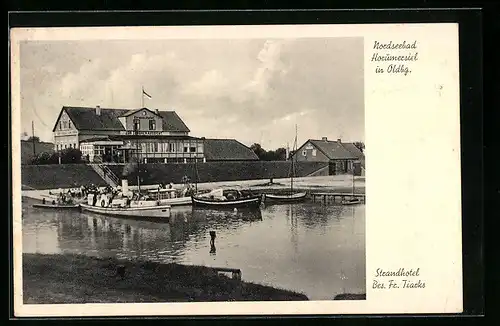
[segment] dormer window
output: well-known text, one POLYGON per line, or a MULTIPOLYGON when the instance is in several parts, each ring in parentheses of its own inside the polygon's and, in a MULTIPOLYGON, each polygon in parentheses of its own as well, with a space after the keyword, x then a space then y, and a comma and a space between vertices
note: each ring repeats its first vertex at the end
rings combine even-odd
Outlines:
POLYGON ((156 130, 156 123, 154 119, 150 119, 152 120, 149 120, 149 130, 156 130))
POLYGON ((140 120, 138 119, 134 119, 133 124, 134 131, 139 131, 140 127, 140 120))

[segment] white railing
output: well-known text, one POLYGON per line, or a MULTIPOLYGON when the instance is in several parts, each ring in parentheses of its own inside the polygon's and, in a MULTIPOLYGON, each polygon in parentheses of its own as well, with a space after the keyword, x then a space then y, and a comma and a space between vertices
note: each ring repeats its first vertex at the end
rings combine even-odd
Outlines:
MULTIPOLYGON (((107 182, 110 183, 111 183, 111 185, 116 187, 116 186, 120 185, 121 181, 114 173, 114 172, 109 169, 106 165, 102 165, 101 163, 100 167, 103 171, 105 176, 109 178, 111 182, 107 182)), ((107 181, 106 178, 105 180, 107 181)))
POLYGON ((108 184, 114 187, 120 185, 120 179, 107 167, 105 165, 92 163, 93 164, 89 164, 98 175, 108 184))

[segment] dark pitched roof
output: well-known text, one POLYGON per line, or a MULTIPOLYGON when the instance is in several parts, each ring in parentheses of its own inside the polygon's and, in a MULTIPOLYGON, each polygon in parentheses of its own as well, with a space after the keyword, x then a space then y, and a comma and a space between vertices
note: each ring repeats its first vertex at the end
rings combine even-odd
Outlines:
POLYGON ((175 111, 160 111, 158 112, 163 119, 163 130, 170 131, 186 132, 190 132, 190 130, 183 121, 178 115, 175 111))
POLYGON ((118 117, 131 110, 127 109, 117 109, 101 108, 101 114, 97 116, 95 108, 85 107, 68 107, 64 106, 61 111, 56 121, 53 131, 55 131, 57 127, 57 121, 64 110, 72 121, 76 129, 81 130, 97 130, 120 131, 125 129, 118 118, 118 117))
POLYGON ((359 159, 360 159, 364 158, 364 154, 359 148, 354 145, 354 143, 341 143, 344 147, 345 148, 359 159))
POLYGON ((232 139, 205 139, 204 146, 204 153, 207 161, 227 160, 235 161, 254 160, 258 160, 257 155, 248 147, 244 145, 236 140, 232 139))
POLYGON ((348 150, 340 143, 336 141, 314 140, 310 139, 309 142, 311 143, 330 159, 357 159, 357 157, 348 150))
MULTIPOLYGON (((64 106, 61 111, 57 119, 53 129, 53 133, 56 130, 58 122, 63 111, 67 113, 74 125, 79 130, 96 130, 119 131, 125 130, 118 118, 120 117, 130 115, 145 108, 135 110, 131 109, 122 109, 100 108, 101 114, 97 116, 95 107, 70 107, 64 106)), ((168 131, 189 132, 189 129, 175 111, 158 111, 159 115, 163 118, 163 130, 168 131)), ((155 114, 157 113, 147 109, 155 114)))

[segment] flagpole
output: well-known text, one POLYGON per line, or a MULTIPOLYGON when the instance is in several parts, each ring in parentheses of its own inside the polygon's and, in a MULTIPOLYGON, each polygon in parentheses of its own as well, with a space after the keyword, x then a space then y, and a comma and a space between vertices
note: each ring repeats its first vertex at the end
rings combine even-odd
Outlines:
POLYGON ((141 108, 144 108, 144 89, 142 85, 141 90, 141 108))

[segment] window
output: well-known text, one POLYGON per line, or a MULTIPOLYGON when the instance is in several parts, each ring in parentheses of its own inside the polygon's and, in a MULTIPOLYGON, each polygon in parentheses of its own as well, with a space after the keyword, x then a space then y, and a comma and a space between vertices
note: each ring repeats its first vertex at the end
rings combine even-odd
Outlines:
POLYGON ((156 130, 156 123, 154 119, 150 120, 149 121, 149 130, 156 130))
POLYGON ((134 131, 136 131, 140 130, 140 120, 138 119, 134 119, 133 124, 134 131))
POLYGON ((68 128, 71 129, 71 121, 68 121, 68 128))
POLYGON ((169 147, 168 151, 170 152, 174 152, 175 150, 175 145, 174 143, 169 143, 168 145, 169 147))
POLYGON ((183 149, 184 152, 188 152, 188 147, 184 147, 184 151, 183 149))
POLYGON ((190 147, 190 152, 196 152, 196 147, 190 147))
POLYGON ((154 152, 158 152, 159 151, 158 148, 158 143, 153 143, 153 150, 154 152))
POLYGON ((77 149, 75 148, 77 148, 75 142, 73 145, 73 148, 77 149))
POLYGON ((62 127, 62 121, 60 121, 59 124, 59 128, 61 131, 62 127))
POLYGON ((312 152, 312 156, 316 156, 317 152, 316 154, 316 149, 313 149, 312 152))
POLYGON ((307 151, 305 150, 303 150, 302 153, 303 156, 307 156, 307 151))
POLYGON ((66 143, 64 146, 65 150, 67 147, 66 143))

